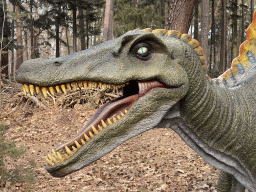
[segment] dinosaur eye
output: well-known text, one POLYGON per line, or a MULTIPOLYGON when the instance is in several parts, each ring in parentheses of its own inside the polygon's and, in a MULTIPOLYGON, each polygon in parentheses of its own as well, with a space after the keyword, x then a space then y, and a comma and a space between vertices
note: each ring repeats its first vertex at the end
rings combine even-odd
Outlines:
POLYGON ((147 52, 148 51, 147 47, 140 47, 142 48, 138 49, 137 53, 139 54, 143 54, 147 52))
POLYGON ((136 57, 142 60, 149 60, 151 58, 152 48, 150 45, 144 42, 142 42, 137 44, 136 44, 133 49, 133 52, 136 57))

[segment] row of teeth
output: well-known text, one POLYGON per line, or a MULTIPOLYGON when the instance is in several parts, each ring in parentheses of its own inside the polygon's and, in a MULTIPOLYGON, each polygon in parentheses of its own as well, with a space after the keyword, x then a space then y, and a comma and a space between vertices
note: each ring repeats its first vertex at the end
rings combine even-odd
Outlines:
POLYGON ((111 89, 119 89, 124 86, 130 84, 128 83, 119 85, 103 83, 103 82, 82 81, 77 81, 79 82, 75 82, 58 85, 54 86, 44 87, 36 86, 32 84, 29 85, 25 84, 22 85, 23 90, 25 94, 25 95, 29 94, 33 96, 39 94, 40 90, 45 99, 47 99, 47 93, 54 97, 54 96, 56 92, 58 93, 63 92, 65 95, 67 91, 67 89, 71 90, 86 89, 84 90, 91 89, 97 89, 95 88, 104 89, 108 88, 111 89))
POLYGON ((56 164, 59 162, 63 162, 65 160, 70 158, 74 153, 78 151, 79 148, 81 148, 81 146, 86 144, 93 136, 98 134, 99 132, 100 131, 120 119, 128 113, 127 109, 123 111, 125 112, 121 112, 120 115, 116 115, 116 116, 112 118, 112 122, 108 117, 106 124, 102 119, 101 122, 102 126, 98 125, 98 130, 93 124, 92 127, 92 131, 93 132, 89 131, 88 135, 84 133, 84 139, 81 139, 80 144, 76 139, 75 142, 75 147, 74 145, 69 148, 70 147, 65 146, 64 155, 65 158, 64 159, 60 152, 55 152, 55 150, 53 148, 52 151, 53 155, 48 154, 47 158, 46 156, 46 161, 49 166, 56 164), (72 149, 72 150, 70 149, 71 147, 72 149))

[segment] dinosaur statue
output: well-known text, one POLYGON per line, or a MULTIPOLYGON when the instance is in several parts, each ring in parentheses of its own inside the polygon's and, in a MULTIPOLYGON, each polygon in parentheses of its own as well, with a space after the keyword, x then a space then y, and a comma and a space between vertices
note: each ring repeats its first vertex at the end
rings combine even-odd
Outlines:
POLYGON ((218 191, 226 191, 241 192, 246 190, 256 192, 256 85, 256 12, 251 25, 247 30, 247 39, 240 47, 240 54, 232 63, 232 67, 216 79, 210 79, 205 73, 203 52, 198 42, 186 34, 181 34, 177 31, 155 30, 148 29, 131 31, 116 39, 101 44, 90 49, 54 59, 40 59, 25 61, 18 70, 17 81, 23 84, 24 93, 33 95, 38 94, 40 90, 45 98, 50 94, 54 96, 55 92, 64 92, 68 89, 89 88, 110 88, 123 87, 123 96, 109 102, 100 107, 92 118, 78 134, 71 140, 59 146, 46 157, 47 164, 46 169, 52 176, 61 177, 87 166, 108 153, 125 141, 152 128, 171 128, 194 150, 208 163, 221 171, 217 185, 218 191))

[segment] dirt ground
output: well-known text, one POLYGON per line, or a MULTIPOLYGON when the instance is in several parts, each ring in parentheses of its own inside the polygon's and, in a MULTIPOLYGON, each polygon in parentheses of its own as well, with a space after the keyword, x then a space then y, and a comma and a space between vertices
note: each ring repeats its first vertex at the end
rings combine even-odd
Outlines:
MULTIPOLYGON (((15 141, 17 146, 24 145, 27 149, 26 153, 19 160, 6 162, 7 166, 11 169, 13 164, 17 164, 26 166, 30 160, 34 160, 37 165, 34 169, 35 181, 31 191, 48 192, 97 191, 101 192, 108 191, 146 191, 175 191, 179 192, 192 191, 215 191, 217 176, 219 171, 207 164, 192 150, 183 142, 175 132, 168 128, 151 130, 140 135, 124 143, 107 155, 103 157, 89 166, 67 176, 63 178, 55 178, 49 175, 45 169, 46 162, 45 159, 46 155, 51 152, 51 149, 68 140, 79 131, 91 117, 95 110, 88 107, 88 103, 75 104, 73 108, 54 105, 47 103, 42 106, 36 107, 34 102, 20 92, 20 87, 17 87, 15 92, 6 90, 2 97, 3 103, 2 109, 0 109, 0 122, 5 123, 9 128, 5 139, 15 141)), ((6 184, 0 191, 26 191, 26 183, 17 183, 15 184, 6 184)))

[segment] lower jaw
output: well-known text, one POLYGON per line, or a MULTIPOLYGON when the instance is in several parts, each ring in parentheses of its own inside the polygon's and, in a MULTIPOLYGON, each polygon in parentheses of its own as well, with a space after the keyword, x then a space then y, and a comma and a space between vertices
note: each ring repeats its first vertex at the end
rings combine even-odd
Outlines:
POLYGON ((78 141, 80 145, 81 139, 85 139, 83 134, 86 134, 89 138, 90 136, 89 132, 94 133, 94 132, 91 127, 94 126, 99 132, 98 127, 99 126, 105 129, 105 126, 111 124, 123 116, 124 116, 124 114, 128 112, 129 108, 133 105, 134 102, 138 100, 139 96, 138 94, 123 98, 122 100, 122 97, 115 100, 109 102, 100 107, 95 113, 91 120, 72 138, 72 140, 62 144, 55 148, 55 151, 60 151, 60 150, 65 148, 65 146, 70 147, 75 145, 74 141, 78 141), (104 121, 105 125, 101 122, 104 121))

